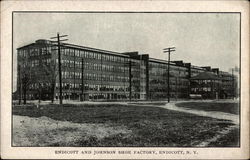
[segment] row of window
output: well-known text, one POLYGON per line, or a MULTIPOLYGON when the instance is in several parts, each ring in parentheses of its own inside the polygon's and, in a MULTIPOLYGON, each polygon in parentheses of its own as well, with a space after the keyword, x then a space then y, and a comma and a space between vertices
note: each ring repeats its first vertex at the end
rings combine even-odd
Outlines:
POLYGON ((18 56, 20 57, 24 57, 22 58, 28 57, 28 50, 18 50, 18 56))
MULTIPOLYGON (((166 88, 160 87, 150 87, 149 92, 152 93, 157 92, 161 92, 167 94, 168 88, 164 87, 166 88)), ((169 91, 172 92, 180 92, 180 93, 184 92, 188 92, 188 90, 187 89, 183 89, 177 88, 174 86, 170 86, 170 87, 169 91)))
POLYGON ((31 48, 29 49, 22 49, 18 51, 18 54, 19 56, 24 58, 34 56, 48 55, 51 54, 50 49, 48 48, 31 48))
MULTIPOLYGON (((84 84, 84 88, 82 88, 82 85, 80 84, 75 84, 75 85, 71 83, 62 83, 62 89, 67 90, 82 90, 82 89, 85 91, 129 91, 129 87, 127 86, 122 86, 106 85, 100 85, 96 84, 98 85, 92 84, 84 84)), ((60 84, 56 83, 56 89, 59 89, 59 85, 60 84)))
MULTIPOLYGON (((85 73, 83 77, 86 80, 93 80, 102 81, 100 80, 105 81, 112 81, 123 82, 127 82, 129 81, 129 77, 127 76, 123 77, 125 76, 113 75, 98 74, 94 73, 85 73)), ((65 79, 73 79, 73 78, 77 79, 81 79, 82 77, 82 73, 78 72, 69 72, 63 71, 62 74, 62 78, 65 79)))
POLYGON ((27 87, 32 90, 33 89, 40 89, 38 88, 49 89, 51 87, 50 83, 43 82, 41 83, 32 83, 27 87))
POLYGON ((149 64, 149 68, 156 68, 167 69, 168 65, 166 64, 158 63, 150 62, 149 64))
POLYGON ((192 77, 198 75, 200 73, 205 72, 202 70, 193 70, 192 68, 191 73, 191 75, 192 77))
MULTIPOLYGON (((115 93, 96 93, 98 94, 94 93, 90 93, 89 95, 88 93, 88 99, 92 100, 99 99, 127 99, 129 98, 129 94, 115 93)), ((62 94, 63 98, 64 99, 79 98, 80 98, 80 95, 76 95, 74 96, 73 94, 69 93, 64 93, 62 94)), ((138 94, 133 94, 130 96, 134 99, 139 99, 140 97, 140 95, 138 94)), ((59 94, 56 94, 55 98, 58 99, 59 99, 59 94)))
POLYGON ((203 84, 210 84, 217 83, 221 82, 218 80, 194 80, 191 82, 195 83, 195 82, 200 85, 203 84))
MULTIPOLYGON (((50 65, 51 61, 51 59, 42 59, 40 60, 42 65, 50 65)), ((39 60, 31 60, 30 63, 31 68, 32 67, 39 66, 39 60)))
POLYGON ((23 69, 24 68, 25 68, 29 66, 32 67, 39 66, 40 65, 39 61, 41 61, 41 64, 44 65, 50 65, 51 61, 51 59, 42 59, 40 60, 36 59, 34 59, 32 60, 28 61, 30 62, 26 61, 21 62, 23 63, 19 63, 23 69))
MULTIPOLYGON (((129 90, 129 86, 127 85, 118 86, 114 85, 109 85, 91 84, 84 84, 84 88, 82 88, 82 85, 77 83, 76 84, 68 83, 62 83, 62 89, 67 90, 81 90, 83 89, 85 91, 124 91, 128 92, 129 90)), ((38 90, 40 88, 44 90, 50 90, 51 88, 51 84, 49 83, 32 83, 27 87, 31 90, 38 90)), ((59 83, 56 83, 56 89, 59 89, 59 83)), ((132 87, 132 91, 136 91, 136 88, 132 87)))
MULTIPOLYGON (((167 72, 166 71, 168 68, 168 64, 156 63, 151 62, 150 64, 149 62, 149 70, 162 70, 163 72, 167 72)), ((181 72, 184 73, 188 72, 187 68, 185 67, 174 66, 170 65, 170 70, 175 71, 181 73, 181 72)), ((198 72, 200 71, 196 71, 194 72, 198 72)))
POLYGON ((200 91, 210 92, 212 90, 210 89, 212 88, 208 87, 199 88, 201 87, 197 88, 191 88, 191 91, 194 92, 202 92, 200 91))
MULTIPOLYGON (((86 98, 92 100, 101 99, 129 99, 129 94, 127 93, 89 93, 87 97, 89 98, 86 98)), ((81 94, 64 93, 62 93, 62 98, 65 99, 80 99, 81 94)), ((28 99, 38 99, 39 97, 38 93, 34 93, 36 94, 27 94, 26 97, 28 99)), ((133 94, 131 95, 132 99, 140 99, 140 95, 138 94, 133 94)), ((47 98, 51 98, 49 94, 43 94, 43 96, 47 98)), ((59 99, 59 95, 57 92, 55 95, 55 99, 59 99)))
MULTIPOLYGON (((152 68, 149 70, 149 74, 155 76, 167 76, 167 70, 165 69, 156 68, 152 68)), ((170 71, 170 75, 176 75, 174 76, 178 75, 178 77, 184 77, 188 75, 188 72, 184 70, 185 71, 171 69, 170 71)))
POLYGON ((115 62, 129 62, 129 59, 125 57, 123 57, 112 55, 108 55, 104 54, 91 51, 86 51, 74 49, 67 48, 62 50, 62 55, 67 56, 78 57, 85 58, 89 58, 101 60, 115 62))
MULTIPOLYGON (((127 72, 129 71, 129 67, 125 67, 122 65, 111 65, 95 63, 88 62, 84 62, 84 66, 82 66, 82 62, 76 61, 75 62, 72 60, 62 60, 61 62, 63 67, 68 67, 75 68, 73 67, 80 69, 83 67, 83 69, 94 70, 106 71, 115 72, 127 72)), ((140 71, 138 70, 140 69, 132 67, 134 68, 131 68, 132 71, 140 71)))
POLYGON ((156 68, 150 68, 149 70, 149 74, 152 75, 166 75, 167 71, 166 69, 156 68))

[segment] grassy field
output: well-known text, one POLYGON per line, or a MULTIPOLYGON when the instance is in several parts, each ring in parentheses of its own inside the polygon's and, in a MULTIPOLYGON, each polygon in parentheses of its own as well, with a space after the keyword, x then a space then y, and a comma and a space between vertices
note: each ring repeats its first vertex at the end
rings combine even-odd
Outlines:
POLYGON ((236 128, 234 129, 227 134, 227 135, 220 138, 215 142, 210 143, 209 146, 210 147, 214 146, 221 147, 225 146, 232 147, 239 146, 239 139, 238 141, 239 135, 239 128, 236 128))
POLYGON ((228 113, 235 114, 239 115, 239 104, 237 103, 224 103, 208 102, 185 102, 183 103, 177 103, 176 105, 179 107, 183 107, 197 110, 212 111, 216 111, 228 113))
MULTIPOLYGON (((19 106, 13 107, 13 114, 17 115, 33 117, 47 117, 56 120, 81 124, 91 124, 104 125, 104 129, 108 127, 113 128, 123 127, 123 130, 126 130, 130 132, 121 132, 116 134, 112 134, 101 137, 93 135, 83 134, 82 137, 78 137, 77 140, 70 142, 62 141, 54 143, 53 141, 49 142, 39 142, 40 145, 45 144, 49 146, 139 146, 159 146, 169 147, 186 146, 194 146, 205 140, 213 137, 220 131, 229 126, 233 125, 230 121, 208 118, 180 112, 172 111, 162 108, 146 106, 111 104, 106 104, 98 105, 94 104, 72 105, 64 104, 66 105, 47 105, 38 107, 34 106, 19 106)), ((53 133, 57 135, 61 134, 63 129, 65 134, 69 132, 74 132, 68 127, 65 129, 61 128, 57 130, 53 129, 53 133)), ((14 133, 19 134, 15 130, 14 133)))

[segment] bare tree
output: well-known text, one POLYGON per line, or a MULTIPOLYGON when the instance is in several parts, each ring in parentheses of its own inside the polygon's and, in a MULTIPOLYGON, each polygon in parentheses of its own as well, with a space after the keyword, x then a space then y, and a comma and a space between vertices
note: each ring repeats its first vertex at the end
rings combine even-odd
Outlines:
MULTIPOLYGON (((56 83, 57 72, 56 71, 56 63, 54 59, 50 57, 48 62, 47 60, 49 59, 42 59, 38 62, 40 62, 39 67, 39 74, 36 75, 37 79, 38 80, 36 80, 39 85, 39 88, 37 88, 39 95, 39 102, 41 99, 41 95, 43 95, 43 93, 48 92, 52 103, 54 102, 54 98, 56 83), (44 85, 45 83, 47 85, 44 85), (44 60, 46 61, 42 61, 43 60, 44 60), (41 85, 42 83, 43 85, 41 85)), ((44 54, 53 54, 47 50, 45 51, 46 53, 44 54)), ((41 56, 41 53, 40 54, 41 56)))
POLYGON ((19 71, 21 73, 18 75, 22 78, 20 78, 21 82, 20 84, 22 87, 21 86, 23 97, 23 104, 26 104, 27 98, 27 91, 29 87, 31 80, 31 65, 29 63, 29 56, 25 57, 20 57, 20 62, 23 64, 19 66, 21 67, 19 71))
POLYGON ((38 84, 36 89, 38 93, 39 97, 39 103, 41 100, 41 96, 46 92, 48 93, 52 103, 53 103, 54 99, 55 90, 57 73, 56 70, 56 62, 54 58, 48 56, 47 58, 42 58, 44 53, 46 55, 53 54, 47 49, 49 48, 45 47, 46 49, 39 48, 39 50, 32 50, 34 51, 27 50, 30 52, 27 54, 18 56, 18 61, 19 71, 18 69, 19 75, 18 73, 19 79, 19 89, 21 89, 19 93, 22 94, 23 103, 26 104, 27 99, 27 95, 29 91, 29 87, 31 83, 34 84, 38 84), (39 58, 32 57, 33 53, 35 55, 39 54, 39 58))
POLYGON ((52 104, 54 102, 54 98, 56 83, 57 72, 56 71, 56 65, 54 61, 52 61, 48 64, 42 64, 42 72, 44 73, 43 76, 44 74, 46 78, 45 81, 46 83, 50 85, 48 86, 46 87, 49 87, 49 91, 52 104))
POLYGON ((23 73, 25 74, 21 74, 23 75, 22 78, 22 82, 23 96, 23 103, 26 104, 26 102, 27 98, 26 100, 27 90, 28 89, 30 82, 30 78, 28 73, 23 73))

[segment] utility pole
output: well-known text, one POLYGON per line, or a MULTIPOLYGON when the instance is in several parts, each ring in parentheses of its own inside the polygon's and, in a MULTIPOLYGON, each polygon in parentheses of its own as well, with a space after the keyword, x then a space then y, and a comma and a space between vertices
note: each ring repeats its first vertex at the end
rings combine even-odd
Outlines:
POLYGON ((167 70, 168 76, 168 94, 167 92, 168 98, 168 104, 170 101, 170 73, 169 75, 170 71, 170 68, 169 70, 170 66, 170 53, 174 51, 175 51, 175 47, 170 47, 168 48, 164 48, 163 51, 164 53, 168 53, 168 72, 167 70))
POLYGON ((53 42, 57 42, 58 52, 58 61, 59 77, 59 91, 60 89, 59 93, 60 91, 59 96, 60 104, 64 103, 63 102, 62 97, 62 79, 61 64, 61 50, 60 43, 61 41, 65 41, 69 40, 67 39, 60 40, 60 38, 68 36, 69 35, 61 35, 60 37, 59 33, 57 33, 57 37, 51 37, 51 39, 56 39, 58 40, 53 42))

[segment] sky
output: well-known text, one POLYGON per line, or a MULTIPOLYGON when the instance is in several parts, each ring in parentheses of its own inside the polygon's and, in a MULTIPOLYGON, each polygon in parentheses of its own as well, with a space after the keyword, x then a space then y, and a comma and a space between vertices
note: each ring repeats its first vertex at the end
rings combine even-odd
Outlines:
POLYGON ((57 32, 68 35, 68 43, 118 52, 124 52, 137 51, 141 54, 149 54, 151 58, 167 59, 167 55, 162 52, 162 48, 172 47, 176 47, 176 51, 171 53, 171 60, 182 60, 187 63, 191 63, 196 66, 210 66, 214 68, 219 68, 223 71, 228 71, 232 68, 239 65, 239 49, 240 15, 231 13, 224 14, 222 13, 136 13, 30 13, 20 13, 16 12, 13 17, 13 83, 14 89, 16 84, 16 48, 35 42, 38 39, 47 39, 56 36, 57 32))

